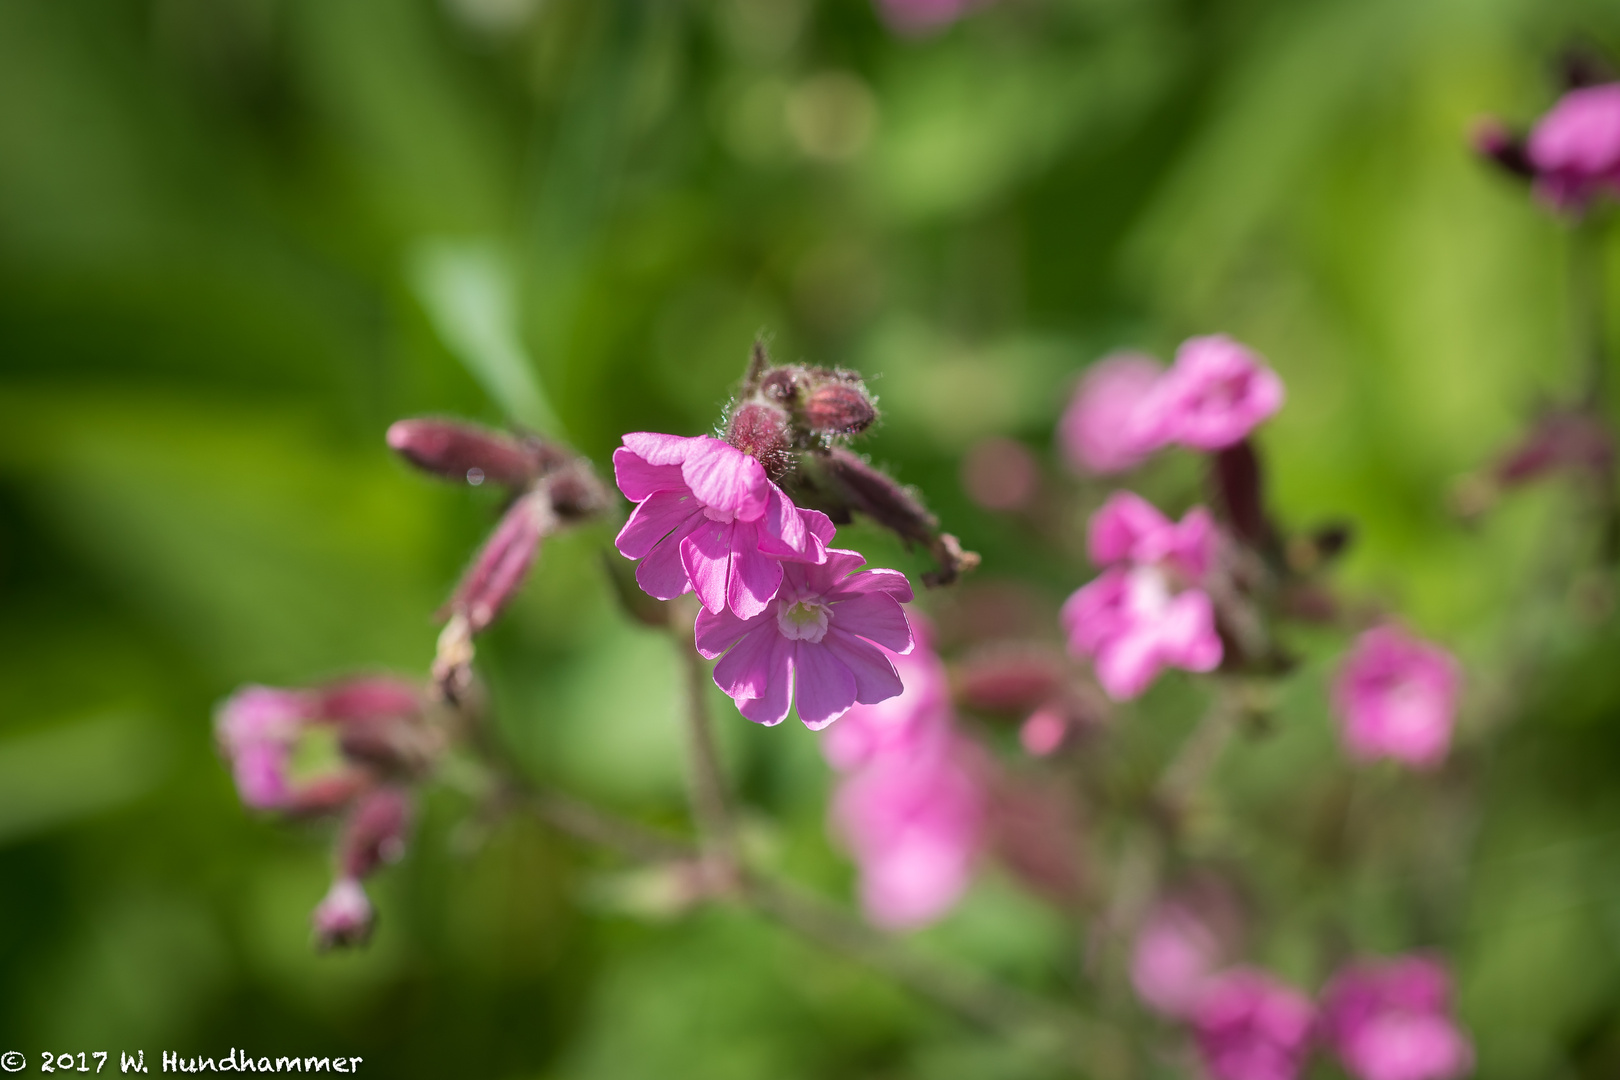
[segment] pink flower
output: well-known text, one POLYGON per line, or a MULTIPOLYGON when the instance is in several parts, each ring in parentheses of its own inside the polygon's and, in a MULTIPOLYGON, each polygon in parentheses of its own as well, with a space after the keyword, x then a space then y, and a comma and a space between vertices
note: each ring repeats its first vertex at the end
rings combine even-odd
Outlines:
POLYGON ((1527 144, 1527 155, 1537 174, 1536 185, 1538 193, 1557 208, 1579 210, 1601 191, 1620 195, 1620 82, 1572 90, 1533 129, 1527 144))
POLYGON ((1162 901, 1151 910, 1138 932, 1134 943, 1130 971, 1132 985, 1144 1003, 1162 1015, 1179 1018, 1191 1015, 1223 957, 1221 943, 1213 928, 1200 917, 1190 904, 1179 901, 1162 901))
POLYGON ((953 907, 968 886, 984 829, 987 794, 968 745, 955 743, 942 752, 906 757, 885 757, 845 779, 835 793, 831 813, 833 826, 859 865, 862 910, 874 924, 891 929, 914 928, 939 919, 953 907))
POLYGON ((623 436, 624 446, 614 453, 615 475, 621 491, 638 505, 615 541, 621 554, 642 561, 635 576, 648 594, 666 601, 693 589, 709 613, 728 609, 745 620, 764 611, 782 583, 782 559, 821 563, 835 531, 829 519, 819 512, 799 509, 769 480, 759 462, 716 438, 634 433, 623 436))
POLYGON ((1320 1029, 1323 1040, 1337 1053, 1348 1072, 1359 1080, 1451 1080, 1468 1072, 1473 1062, 1472 1044, 1450 1017, 1450 980, 1441 964, 1427 957, 1410 956, 1384 962, 1361 962, 1337 974, 1324 992, 1320 1029))
POLYGON ((904 654, 912 650, 914 640, 900 603, 911 600, 912 591, 903 574, 889 569, 858 570, 865 560, 856 552, 831 548, 822 564, 784 563, 780 591, 752 618, 741 618, 729 610, 699 612, 694 630, 698 652, 710 659, 724 655, 714 670, 715 683, 735 700, 744 717, 769 726, 782 721, 796 701, 800 717, 813 731, 826 726, 856 704, 873 705, 903 693, 902 681, 883 650, 904 654))
POLYGON ((838 723, 827 728, 819 740, 824 757, 833 768, 845 772, 861 768, 881 759, 935 753, 949 741, 951 726, 951 706, 945 666, 931 647, 931 633, 924 619, 907 612, 914 647, 908 654, 883 649, 903 684, 903 692, 875 704, 854 704, 838 723))
POLYGON ((1259 971, 1238 967, 1216 977, 1207 985, 1192 1015, 1195 1041, 1205 1067, 1214 1080, 1293 1080, 1298 1076, 1307 1053, 1313 1022, 1313 1009, 1307 996, 1259 971))
POLYGON ((1158 445, 1145 437, 1137 412, 1162 375, 1163 366, 1143 353, 1123 352, 1107 356, 1090 367, 1079 384, 1058 426, 1059 441, 1070 466, 1083 475, 1106 475, 1125 471, 1143 462, 1158 445))
POLYGON ((1216 632, 1213 604, 1200 586, 1213 564, 1217 539, 1213 521, 1203 508, 1192 509, 1179 524, 1173 524, 1148 502, 1129 492, 1116 493, 1091 519, 1089 546, 1093 560, 1109 568, 1069 597, 1060 614, 1073 654, 1091 656, 1102 688, 1117 701, 1139 696, 1166 665, 1199 672, 1213 670, 1222 659, 1222 645, 1216 632))
POLYGON ((293 793, 288 771, 292 749, 306 724, 316 717, 317 703, 308 692, 251 685, 238 690, 221 705, 216 718, 216 732, 222 751, 229 760, 242 803, 253 809, 284 809, 292 802, 293 793))
POLYGON ((1175 363, 1142 400, 1135 415, 1136 435, 1149 447, 1175 442, 1201 451, 1217 451, 1237 443, 1281 407, 1285 394, 1281 379, 1250 350, 1224 334, 1190 338, 1177 351, 1175 363))
POLYGON ((1437 766, 1449 750, 1461 681, 1460 666, 1446 650, 1413 638, 1395 626, 1381 626, 1361 634, 1342 666, 1333 687, 1333 703, 1341 722, 1341 733, 1346 750, 1354 757, 1365 761, 1387 756, 1421 769, 1437 766))

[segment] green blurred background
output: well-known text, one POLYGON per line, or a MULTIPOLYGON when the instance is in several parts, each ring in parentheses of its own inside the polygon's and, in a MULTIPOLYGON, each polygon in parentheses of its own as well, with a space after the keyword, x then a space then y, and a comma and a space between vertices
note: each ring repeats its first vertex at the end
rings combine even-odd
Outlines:
MULTIPOLYGON (((1283 689, 1276 736, 1232 755, 1230 816, 1211 835, 1253 861, 1272 917, 1257 956, 1304 984, 1323 978, 1294 929, 1330 909, 1366 949, 1440 948, 1455 962, 1484 1077, 1620 1076, 1620 630, 1601 609, 1582 622, 1533 591, 1546 570, 1582 556, 1557 489, 1517 495, 1474 530, 1444 512, 1447 485, 1513 440, 1535 408, 1571 384, 1561 227, 1465 151, 1470 120, 1490 111, 1527 123, 1555 98, 1550 59, 1572 38, 1620 49, 1620 7, 1589 0, 1003 0, 924 40, 895 37, 865 0, 0 0, 0 1050, 343 1053, 390 1077, 1019 1077, 1045 1067, 744 914, 647 918, 649 886, 520 822, 472 836, 456 795, 431 798, 408 860, 377 879, 381 930, 358 955, 314 956, 306 921, 328 878, 325 832, 250 819, 210 743, 211 707, 241 681, 297 684, 356 669, 425 670, 437 606, 497 508, 497 493, 435 485, 388 456, 381 435, 395 417, 437 412, 541 427, 604 462, 624 430, 708 431, 761 330, 779 358, 858 367, 880 395, 886 422, 862 447, 914 485, 984 562, 977 587, 1016 582, 1052 607, 1087 575, 1075 519, 1051 527, 973 507, 957 478, 962 452, 988 434, 1023 439, 1060 483, 1050 432, 1077 370, 1114 346, 1168 352, 1186 334, 1226 330, 1262 350, 1287 380, 1290 403, 1264 433, 1281 517, 1296 526, 1346 514, 1361 531, 1340 580, 1399 609, 1474 665, 1461 782, 1426 786, 1379 772, 1356 797, 1390 807, 1391 851, 1348 873, 1302 860, 1292 822, 1343 784, 1321 688, 1339 638, 1301 639, 1309 661, 1283 689)), ((533 581, 483 651, 505 741, 535 774, 672 827, 683 820, 674 647, 619 614, 598 566, 610 524, 548 545, 533 581)), ((765 860, 842 897, 850 875, 822 832, 827 775, 803 729, 754 730, 721 699, 716 707, 765 860)), ((921 944, 1057 994, 1081 982, 1073 929, 990 870, 960 911, 921 944)), ((1197 710, 1171 679, 1128 719, 1159 754, 1197 710)), ((917 559, 860 528, 846 533, 879 563, 917 570, 917 559)))

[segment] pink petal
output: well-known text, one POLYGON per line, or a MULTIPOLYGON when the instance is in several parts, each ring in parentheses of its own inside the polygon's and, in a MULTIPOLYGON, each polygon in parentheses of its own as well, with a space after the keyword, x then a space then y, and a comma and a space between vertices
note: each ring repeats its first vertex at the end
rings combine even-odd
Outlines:
POLYGON ((1218 666, 1224 650, 1216 629, 1212 601, 1202 590, 1192 589, 1182 593, 1173 599, 1159 627, 1164 642, 1163 649, 1166 659, 1177 666, 1192 671, 1207 672, 1218 666))
POLYGON ((834 654, 852 673, 856 686, 856 703, 866 705, 874 705, 898 696, 906 689, 893 663, 877 648, 859 638, 852 637, 833 625, 820 644, 834 654))
POLYGON ((772 680, 772 652, 781 637, 774 627, 762 621, 742 636, 716 666, 714 672, 714 681, 726 694, 738 700, 757 698, 764 694, 772 680))
POLYGON ((774 618, 771 614, 763 614, 748 620, 741 619, 728 609, 713 613, 705 609, 699 612, 694 626, 695 645, 698 652, 706 658, 713 659, 721 655, 743 636, 762 624, 765 619, 774 618))
POLYGON ((1155 635, 1145 630, 1134 630, 1111 639, 1100 648, 1094 660, 1094 665, 1099 682, 1109 697, 1115 700, 1128 700, 1136 698, 1147 689, 1164 665, 1155 635))
MULTIPOLYGON (((913 598, 913 592, 908 580, 901 571, 885 568, 876 568, 869 571, 851 575, 836 584, 836 592, 840 597, 852 595, 886 595, 901 603, 910 602, 913 598)), ((906 650, 896 648, 902 652, 906 650)))
POLYGON ((759 551, 759 527, 754 523, 738 521, 731 525, 730 573, 726 597, 729 606, 740 618, 750 618, 764 611, 779 590, 783 579, 782 563, 759 551))
POLYGON ((655 492, 667 490, 685 490, 687 485, 681 475, 678 465, 652 465, 626 446, 614 450, 613 460, 616 482, 626 497, 634 502, 640 502, 655 492))
POLYGON ((756 521, 763 515, 772 485, 758 461, 717 439, 704 437, 693 441, 696 445, 690 448, 682 465, 683 477, 694 493, 705 505, 734 514, 739 520, 756 521))
POLYGON ((912 648, 912 635, 902 607, 892 596, 881 592, 842 594, 829 605, 830 624, 842 632, 861 636, 903 655, 912 648))
POLYGON ((857 692, 856 678, 849 668, 819 643, 798 640, 795 651, 797 688, 796 693, 800 719, 812 730, 819 730, 842 715, 855 703, 857 692))
POLYGON ((716 612, 724 608, 727 602, 727 587, 730 563, 732 525, 705 519, 701 519, 696 527, 680 544, 681 561, 692 587, 708 611, 716 612))
POLYGON ((766 662, 768 674, 760 696, 735 699, 739 710, 746 719, 768 726, 774 726, 786 718, 791 707, 795 686, 794 643, 770 631, 763 631, 760 635, 771 640, 766 662))
MULTIPOLYGON (((657 544, 637 566, 636 579, 643 591, 657 599, 669 600, 690 591, 692 587, 682 559, 682 548, 687 535, 687 531, 677 530, 657 544)), ((705 520, 697 514, 689 524, 694 528, 705 520)))
POLYGON ((1137 549, 1146 541, 1152 541, 1175 528, 1160 511, 1141 497, 1129 491, 1120 491, 1114 493, 1091 518, 1088 531, 1088 553, 1093 563, 1101 567, 1132 558, 1140 560, 1144 557, 1137 549))
POLYGON ((681 465, 693 448, 692 444, 700 442, 700 438, 685 437, 655 433, 639 432, 623 435, 622 440, 624 446, 651 465, 681 465))
POLYGON ((659 541, 688 521, 701 515, 701 508, 682 484, 680 490, 655 491, 637 506, 615 540, 615 545, 622 555, 631 559, 644 558, 659 541))
POLYGON ((764 515, 759 522, 759 549, 777 557, 794 558, 804 555, 811 539, 797 508, 773 483, 769 491, 764 515))

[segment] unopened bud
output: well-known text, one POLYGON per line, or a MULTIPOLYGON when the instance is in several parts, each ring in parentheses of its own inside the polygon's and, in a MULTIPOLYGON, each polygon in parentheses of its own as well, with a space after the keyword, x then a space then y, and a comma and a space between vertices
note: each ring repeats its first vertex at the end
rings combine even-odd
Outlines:
POLYGON ((600 514, 610 505, 609 495, 585 458, 575 458, 550 475, 544 482, 554 513, 564 521, 575 522, 600 514))
POLYGON ((407 680, 384 676, 375 676, 350 679, 330 684, 320 691, 318 711, 322 717, 340 724, 369 722, 373 720, 414 715, 421 710, 422 700, 417 685, 407 680))
POLYGON ((358 881, 345 877, 337 880, 313 912, 312 918, 317 946, 322 950, 363 944, 369 937, 375 921, 372 905, 358 881))
POLYGON ((1575 90, 1616 81, 1615 69, 1607 57, 1592 47, 1582 44, 1575 44, 1566 48, 1558 59, 1559 75, 1566 90, 1575 90))
POLYGON ((398 861, 405 852, 405 837, 411 817, 411 800, 404 791, 394 787, 380 787, 369 792, 355 805, 344 827, 338 843, 337 860, 343 875, 357 880, 366 877, 383 864, 398 861))
POLYGON ((1500 120, 1487 117, 1476 122, 1470 138, 1473 149, 1482 157, 1493 162, 1507 172, 1523 179, 1532 179, 1537 172, 1528 155, 1524 138, 1511 132, 1500 120))
POLYGON ((806 380, 806 370, 796 365, 788 365, 769 368, 760 380, 760 392, 770 400, 785 404, 795 401, 806 380))
POLYGON ((1494 477, 1503 488, 1526 483, 1558 470, 1585 471, 1601 476, 1609 474, 1614 464, 1614 440, 1604 420, 1583 410, 1559 410, 1545 414, 1525 439, 1494 466, 1494 477))
POLYGON ((453 593, 448 606, 452 613, 464 616, 469 633, 478 634, 491 623, 521 584, 536 555, 540 541, 557 527, 558 522, 547 491, 533 491, 514 502, 478 554, 453 593))
POLYGON ((1023 713, 1049 701, 1058 694, 1065 681, 1066 661, 1053 650, 1037 646, 1012 645, 988 647, 971 655, 959 666, 957 684, 959 698, 965 706, 976 711, 995 713, 1023 713))
POLYGON ((425 471, 454 480, 463 480, 476 486, 486 480, 509 486, 522 486, 564 460, 560 452, 533 439, 522 439, 467 423, 425 418, 400 420, 389 427, 386 438, 389 446, 412 464, 425 471))
POLYGON ((822 382, 809 392, 803 405, 805 420, 810 430, 823 434, 849 435, 859 433, 871 425, 877 417, 876 409, 859 381, 840 379, 822 382))
POLYGON ((728 425, 727 440, 733 447, 754 458, 772 472, 780 466, 791 447, 791 437, 787 413, 773 404, 749 403, 741 406, 733 414, 728 425))
POLYGON ((950 534, 935 532, 938 522, 907 489, 883 472, 844 448, 835 446, 817 453, 814 458, 836 502, 848 509, 860 512, 907 541, 924 545, 936 561, 937 569, 921 575, 926 585, 935 586, 950 584, 980 563, 978 554, 963 549, 957 538, 950 534))

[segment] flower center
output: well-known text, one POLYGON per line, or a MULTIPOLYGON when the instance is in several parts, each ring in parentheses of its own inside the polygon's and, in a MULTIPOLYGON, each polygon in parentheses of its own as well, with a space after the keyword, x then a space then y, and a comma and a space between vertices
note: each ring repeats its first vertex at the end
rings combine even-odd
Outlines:
POLYGON ((734 521, 735 515, 733 511, 721 509, 711 506, 704 506, 703 513, 709 520, 724 524, 728 524, 734 521))
POLYGON ((813 643, 820 642, 826 634, 829 620, 827 606, 814 599, 803 599, 795 601, 779 601, 777 620, 782 635, 791 640, 805 640, 813 643))

